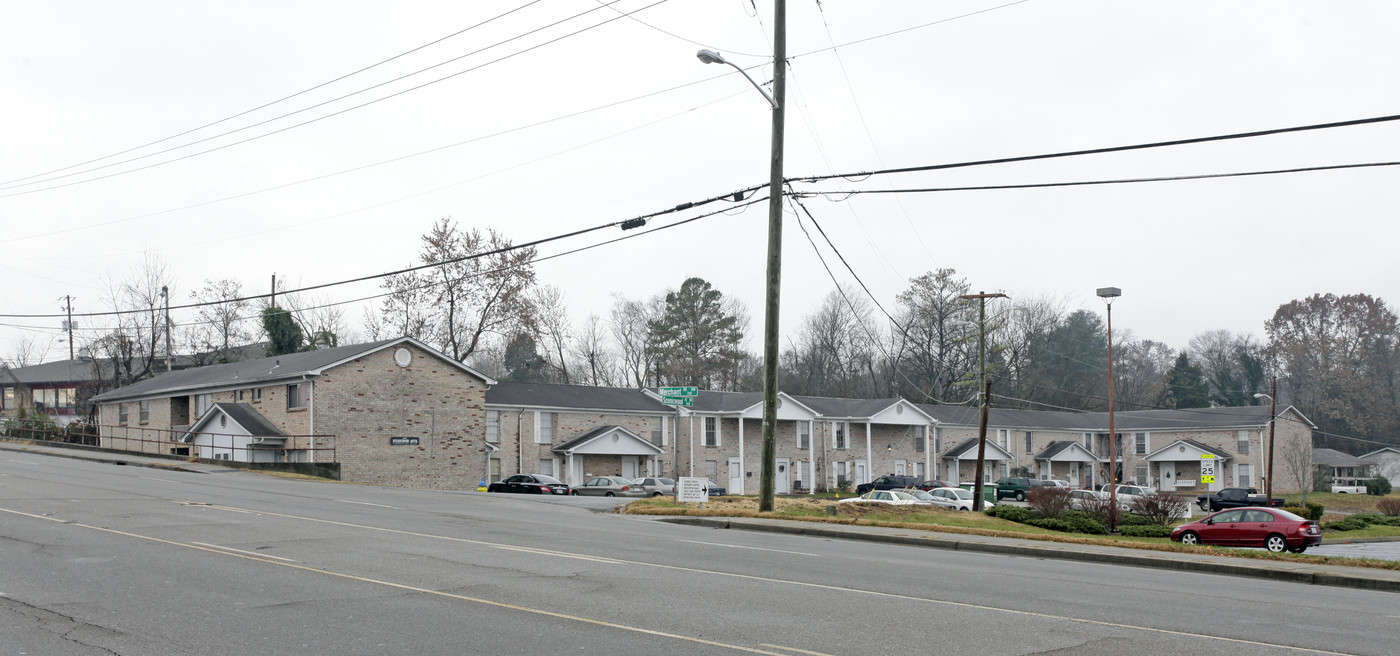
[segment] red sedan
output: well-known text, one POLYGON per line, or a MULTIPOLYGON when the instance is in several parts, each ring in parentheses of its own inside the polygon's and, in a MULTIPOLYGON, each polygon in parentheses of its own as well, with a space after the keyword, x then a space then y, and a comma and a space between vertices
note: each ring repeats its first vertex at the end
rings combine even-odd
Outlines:
POLYGON ((1318 523, 1277 508, 1248 507, 1225 510, 1196 521, 1180 525, 1174 529, 1170 539, 1187 545, 1210 544, 1229 546, 1262 547, 1276 553, 1286 551, 1301 553, 1308 547, 1322 544, 1322 539, 1318 523))

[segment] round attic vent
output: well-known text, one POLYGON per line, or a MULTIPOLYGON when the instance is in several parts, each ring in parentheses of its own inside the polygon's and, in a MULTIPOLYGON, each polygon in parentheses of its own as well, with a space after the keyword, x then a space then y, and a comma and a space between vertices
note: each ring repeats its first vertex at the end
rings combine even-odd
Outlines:
POLYGON ((896 410, 897 414, 901 414, 904 412, 904 408, 902 405, 898 405, 897 407, 896 405, 896 410))
POLYGON ((394 360, 397 365, 401 367, 408 367, 412 360, 412 353, 406 348, 400 347, 394 353, 394 360))

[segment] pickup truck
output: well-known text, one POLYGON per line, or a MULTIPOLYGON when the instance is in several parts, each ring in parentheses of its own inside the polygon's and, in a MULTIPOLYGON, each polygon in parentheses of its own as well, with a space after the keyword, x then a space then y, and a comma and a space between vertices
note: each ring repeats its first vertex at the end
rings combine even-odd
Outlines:
POLYGON ((1225 488, 1214 494, 1197 496, 1197 503, 1203 511, 1211 512, 1240 507, 1270 506, 1277 507, 1283 506, 1285 501, 1281 498, 1266 499, 1264 495, 1258 494, 1256 488, 1225 488))

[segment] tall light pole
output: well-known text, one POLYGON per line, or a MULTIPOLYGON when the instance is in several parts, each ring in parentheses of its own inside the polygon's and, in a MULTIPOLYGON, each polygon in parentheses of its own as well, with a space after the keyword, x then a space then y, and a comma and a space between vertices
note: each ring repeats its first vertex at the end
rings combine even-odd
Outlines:
MULTIPOLYGON (((772 109, 769 216, 765 297, 765 323, 763 353, 764 368, 762 447, 759 512, 771 512, 774 507, 776 448, 777 372, 779 352, 779 310, 781 266, 783 155, 786 47, 786 21, 785 0, 774 0, 774 20, 773 95, 764 94, 772 109)), ((713 51, 701 50, 696 56, 704 63, 726 63, 739 70, 762 93, 762 88, 740 68, 713 51)))
POLYGON ((1265 482, 1265 492, 1266 506, 1272 498, 1271 492, 1274 449, 1274 439, 1276 416, 1276 407, 1277 381, 1275 376, 1272 380, 1271 390, 1272 394, 1266 394, 1258 393, 1254 394, 1254 398, 1269 398, 1270 404, 1269 437, 1267 460, 1267 470, 1265 482))
POLYGON ((989 409, 989 401, 990 389, 986 380, 987 374, 985 359, 985 304, 987 298, 1005 298, 1005 294, 980 292, 976 294, 960 295, 961 300, 979 300, 979 339, 978 343, 979 365, 979 396, 981 401, 979 416, 979 439, 978 458, 975 476, 973 511, 981 511, 983 506, 983 480, 985 461, 985 446, 989 409))
POLYGON ((1121 289, 1114 287, 1107 287, 1097 289, 1097 295, 1105 300, 1107 309, 1108 363, 1108 379, 1109 455, 1108 480, 1110 500, 1109 517, 1109 528, 1110 532, 1116 531, 1117 508, 1116 497, 1116 436, 1114 418, 1114 387, 1111 306, 1114 299, 1121 296, 1121 289))

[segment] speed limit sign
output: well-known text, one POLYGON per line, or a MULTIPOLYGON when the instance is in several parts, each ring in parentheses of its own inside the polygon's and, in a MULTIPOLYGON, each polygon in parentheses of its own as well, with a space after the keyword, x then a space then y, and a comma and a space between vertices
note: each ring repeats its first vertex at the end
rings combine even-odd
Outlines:
POLYGON ((1215 482, 1215 456, 1212 454, 1202 454, 1201 459, 1201 474, 1200 479, 1202 483, 1210 484, 1215 482))

